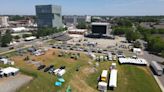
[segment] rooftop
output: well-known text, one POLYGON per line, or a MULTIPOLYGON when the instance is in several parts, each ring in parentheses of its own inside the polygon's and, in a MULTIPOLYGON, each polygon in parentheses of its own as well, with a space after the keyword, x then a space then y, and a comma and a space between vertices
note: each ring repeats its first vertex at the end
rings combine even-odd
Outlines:
POLYGON ((92 22, 91 26, 92 25, 109 25, 109 23, 103 22, 92 22))

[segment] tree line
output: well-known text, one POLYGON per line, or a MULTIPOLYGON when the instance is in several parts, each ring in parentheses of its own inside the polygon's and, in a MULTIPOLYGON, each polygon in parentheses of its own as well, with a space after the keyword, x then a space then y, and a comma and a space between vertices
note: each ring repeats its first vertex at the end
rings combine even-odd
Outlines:
POLYGON ((58 28, 60 29, 48 27, 43 27, 45 28, 38 28, 38 30, 32 33, 33 35, 37 37, 37 38, 46 36, 51 35, 55 33, 62 32, 68 29, 66 28, 58 28))
MULTIPOLYGON (((112 33, 115 35, 124 35, 126 38, 128 42, 134 42, 138 39, 142 39, 146 41, 148 44, 147 43, 147 48, 146 48, 148 51, 158 55, 160 55, 164 57, 164 38, 160 37, 161 36, 156 36, 156 34, 164 35, 164 29, 149 29, 143 28, 137 25, 135 31, 134 29, 131 25, 130 23, 133 23, 130 21, 128 21, 128 23, 124 23, 125 24, 120 23, 116 26, 111 29, 113 29, 112 33)), ((127 22, 127 20, 125 21, 126 22, 127 22)), ((120 21, 123 22, 124 22, 124 21, 120 21)))
MULTIPOLYGON (((51 35, 55 33, 62 32, 68 29, 66 28, 58 28, 60 29, 54 28, 38 28, 38 30, 37 31, 33 31, 32 34, 23 34, 22 37, 25 38, 31 36, 36 36, 37 38, 45 36, 51 35)), ((21 38, 20 36, 13 36, 11 35, 11 31, 9 30, 7 30, 5 34, 2 35, 0 32, 0 46, 3 47, 7 47, 9 43, 13 41, 13 39, 17 40, 21 38)))

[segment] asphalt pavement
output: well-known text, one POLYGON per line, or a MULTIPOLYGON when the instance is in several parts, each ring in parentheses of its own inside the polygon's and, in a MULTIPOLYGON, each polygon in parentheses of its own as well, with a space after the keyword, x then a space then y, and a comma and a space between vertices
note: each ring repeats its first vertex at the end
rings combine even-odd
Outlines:
MULTIPOLYGON (((149 64, 151 61, 164 62, 164 58, 151 54, 150 54, 146 51, 142 52, 144 53, 142 57, 148 61, 149 64)), ((153 75, 156 80, 162 91, 163 92, 164 92, 164 75, 160 76, 154 75, 153 73, 153 75)), ((162 67, 164 68, 163 65, 162 67)))

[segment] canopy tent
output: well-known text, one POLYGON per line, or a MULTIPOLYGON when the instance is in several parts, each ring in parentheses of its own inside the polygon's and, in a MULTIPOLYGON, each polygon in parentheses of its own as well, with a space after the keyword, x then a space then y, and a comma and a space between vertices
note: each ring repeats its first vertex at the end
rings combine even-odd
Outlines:
POLYGON ((119 58, 119 62, 122 64, 134 64, 143 65, 147 65, 147 61, 144 59, 140 58, 136 59, 130 58, 119 58))
POLYGON ((72 92, 71 89, 70 85, 69 85, 66 90, 66 92, 72 92))
POLYGON ((54 83, 54 85, 59 87, 62 86, 62 83, 58 81, 54 83))
POLYGON ((64 82, 66 81, 62 78, 58 78, 59 81, 63 83, 64 82))

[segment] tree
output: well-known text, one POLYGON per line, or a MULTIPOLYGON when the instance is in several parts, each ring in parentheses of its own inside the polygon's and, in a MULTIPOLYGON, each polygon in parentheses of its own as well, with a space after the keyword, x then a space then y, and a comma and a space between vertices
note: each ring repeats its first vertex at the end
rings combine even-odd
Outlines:
POLYGON ((57 28, 45 27, 44 28, 40 28, 35 32, 33 32, 33 35, 37 37, 37 38, 45 36, 52 35, 52 34, 61 32, 65 31, 66 28, 62 28, 62 27, 58 29, 57 28))
POLYGON ((134 41, 140 38, 141 36, 142 35, 138 32, 131 31, 127 31, 126 34, 126 38, 128 41, 129 42, 134 41))
POLYGON ((79 29, 87 29, 87 26, 85 22, 79 22, 77 26, 75 26, 79 29))
POLYGON ((114 28, 113 29, 112 34, 117 35, 124 35, 127 31, 131 31, 132 29, 128 27, 116 27, 114 28))
POLYGON ((8 43, 9 44, 12 40, 12 37, 10 31, 8 29, 5 34, 5 35, 2 36, 1 41, 1 45, 2 47, 6 47, 8 43))
POLYGON ((23 34, 22 37, 24 38, 32 36, 32 34, 23 34))
POLYGON ((118 26, 121 26, 132 27, 132 22, 130 20, 126 19, 119 19, 117 22, 118 26))
POLYGON ((12 37, 17 40, 20 39, 20 36, 17 35, 17 36, 12 37))
POLYGON ((135 41, 134 43, 134 47, 137 48, 141 48, 141 43, 139 41, 135 41))
POLYGON ((164 41, 161 37, 155 36, 151 36, 148 41, 148 48, 147 49, 152 52, 161 53, 163 50, 164 52, 164 41))
POLYGON ((10 16, 10 20, 9 18, 10 21, 15 21, 25 19, 25 17, 23 16, 16 15, 14 16, 10 16))
POLYGON ((164 50, 162 51, 161 52, 161 56, 164 57, 164 50))

